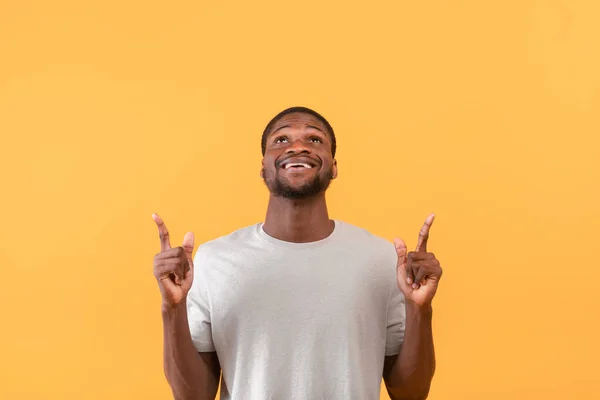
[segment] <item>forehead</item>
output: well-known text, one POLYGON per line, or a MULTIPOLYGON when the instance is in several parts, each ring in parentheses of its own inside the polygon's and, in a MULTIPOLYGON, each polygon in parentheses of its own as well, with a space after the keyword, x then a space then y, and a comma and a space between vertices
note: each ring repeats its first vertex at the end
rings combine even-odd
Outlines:
POLYGON ((298 112, 299 113, 291 113, 284 116, 277 121, 273 126, 270 133, 271 134, 278 130, 287 128, 298 129, 316 128, 325 134, 328 134, 328 129, 322 121, 316 117, 310 114, 298 112))

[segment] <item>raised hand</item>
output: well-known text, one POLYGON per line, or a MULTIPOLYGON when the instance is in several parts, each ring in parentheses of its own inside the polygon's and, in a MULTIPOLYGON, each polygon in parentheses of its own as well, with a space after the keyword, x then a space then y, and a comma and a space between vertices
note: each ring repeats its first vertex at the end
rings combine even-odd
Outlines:
POLYGON ((430 214, 426 220, 419 234, 418 243, 415 252, 407 252, 407 248, 405 243, 402 239, 396 238, 394 242, 398 256, 397 273, 397 278, 399 287, 407 300, 412 302, 419 306, 426 306, 430 305, 437 290, 438 284, 442 274, 442 269, 439 262, 433 253, 427 252, 427 243, 429 236, 429 231, 436 215, 430 214))
POLYGON ((184 237, 182 247, 171 248, 168 229, 161 218, 157 214, 153 214, 152 217, 158 228, 161 246, 161 251, 154 258, 154 274, 157 280, 161 292, 164 305, 171 306, 176 306, 184 301, 191 287, 193 279, 193 258, 192 254, 194 245, 194 235, 190 232, 186 233, 184 237))

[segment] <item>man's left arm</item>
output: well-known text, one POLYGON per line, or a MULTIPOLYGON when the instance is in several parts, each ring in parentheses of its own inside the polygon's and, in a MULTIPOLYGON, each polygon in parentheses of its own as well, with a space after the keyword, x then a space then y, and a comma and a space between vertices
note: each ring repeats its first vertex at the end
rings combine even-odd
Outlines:
POLYGON ((432 328, 432 307, 431 303, 436 291, 442 272, 440 264, 433 253, 427 252, 427 241, 429 237, 429 230, 435 217, 432 213, 427 219, 420 233, 416 252, 408 252, 405 243, 400 239, 395 240, 396 249, 398 254, 397 275, 398 285, 405 298, 405 327, 404 340, 399 354, 386 357, 383 374, 384 381, 389 394, 392 400, 423 400, 427 398, 435 370, 435 357, 432 328))
POLYGON ((391 400, 399 400, 426 399, 428 394, 435 369, 435 359, 432 329, 432 311, 431 307, 422 308, 407 302, 406 307, 406 327, 403 344, 399 354, 385 357, 385 362, 383 376, 391 400))

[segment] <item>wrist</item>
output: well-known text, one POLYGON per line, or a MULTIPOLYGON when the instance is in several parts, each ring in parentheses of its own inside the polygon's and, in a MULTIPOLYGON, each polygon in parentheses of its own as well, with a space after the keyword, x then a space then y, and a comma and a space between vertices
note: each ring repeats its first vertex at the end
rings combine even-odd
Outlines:
POLYGON ((164 318, 165 317, 174 316, 187 311, 186 307, 186 303, 187 302, 183 301, 175 304, 163 302, 161 305, 161 312, 164 318))
POLYGON ((407 299, 405 305, 407 313, 426 315, 431 315, 433 311, 431 303, 423 304, 418 304, 412 301, 407 299))

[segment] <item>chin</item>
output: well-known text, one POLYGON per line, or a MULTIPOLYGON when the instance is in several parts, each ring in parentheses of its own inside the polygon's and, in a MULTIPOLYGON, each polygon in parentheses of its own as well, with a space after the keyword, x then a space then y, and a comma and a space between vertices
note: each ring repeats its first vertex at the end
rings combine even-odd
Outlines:
POLYGON ((295 191, 286 191, 288 192, 274 193, 273 192, 273 196, 280 197, 291 200, 301 200, 306 199, 313 198, 321 194, 320 193, 320 192, 315 193, 311 193, 295 191))
POLYGON ((282 184, 276 185, 272 188, 270 188, 273 195, 282 197, 290 199, 305 199, 315 197, 324 193, 328 185, 324 185, 320 182, 311 182, 306 184, 298 185, 288 185, 282 184))
POLYGON ((289 199, 304 199, 314 197, 322 194, 328 187, 330 183, 330 179, 324 179, 318 175, 314 177, 296 177, 299 179, 289 179, 289 177, 278 175, 272 177, 267 175, 263 179, 265 184, 272 195, 277 197, 281 197, 289 199))

